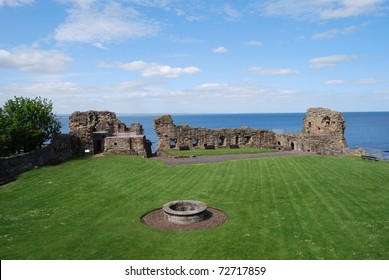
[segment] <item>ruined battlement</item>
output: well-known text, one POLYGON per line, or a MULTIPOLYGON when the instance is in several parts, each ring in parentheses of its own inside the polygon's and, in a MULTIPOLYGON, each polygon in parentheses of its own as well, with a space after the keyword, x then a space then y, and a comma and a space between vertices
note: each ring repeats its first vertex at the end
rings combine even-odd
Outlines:
POLYGON ((179 149, 183 150, 192 149, 209 149, 232 148, 266 148, 284 150, 294 150, 304 152, 312 152, 327 155, 335 155, 347 153, 348 149, 346 141, 344 137, 345 122, 341 113, 323 108, 312 108, 307 110, 306 116, 303 121, 303 127, 301 133, 289 134, 277 134, 272 131, 264 129, 253 129, 248 127, 236 128, 228 128, 212 130, 201 127, 191 127, 187 125, 175 125, 170 115, 165 115, 154 119, 154 128, 159 140, 158 145, 160 151, 171 149, 179 149))
POLYGON ((256 147, 259 145, 265 148, 275 148, 275 133, 264 129, 256 130, 248 127, 236 128, 227 128, 212 130, 201 127, 191 127, 185 124, 183 125, 175 125, 171 116, 169 115, 165 115, 158 118, 154 119, 154 128, 159 140, 158 144, 159 150, 174 149, 208 149, 221 148, 256 147))
POLYGON ((330 109, 322 108, 312 108, 307 110, 307 112, 303 122, 303 133, 319 135, 328 134, 343 136, 344 135, 344 131, 346 127, 345 122, 341 113, 332 111, 330 109))
POLYGON ((115 113, 107 111, 92 111, 80 112, 78 111, 71 114, 69 121, 70 134, 71 134, 79 138, 83 150, 90 154, 104 153, 117 154, 123 154, 149 156, 151 155, 151 142, 147 140, 144 134, 143 128, 141 124, 135 123, 128 127, 117 118, 115 113))

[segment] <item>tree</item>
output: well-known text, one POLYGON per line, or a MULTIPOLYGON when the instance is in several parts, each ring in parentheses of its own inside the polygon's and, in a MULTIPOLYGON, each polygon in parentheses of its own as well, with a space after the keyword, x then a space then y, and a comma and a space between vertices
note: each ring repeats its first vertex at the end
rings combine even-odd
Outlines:
POLYGON ((15 97, 14 100, 8 100, 0 111, 0 154, 3 156, 13 154, 22 150, 28 152, 41 147, 46 142, 51 141, 54 137, 60 133, 61 124, 56 118, 52 111, 53 106, 51 101, 37 97, 34 99, 19 97, 15 97))

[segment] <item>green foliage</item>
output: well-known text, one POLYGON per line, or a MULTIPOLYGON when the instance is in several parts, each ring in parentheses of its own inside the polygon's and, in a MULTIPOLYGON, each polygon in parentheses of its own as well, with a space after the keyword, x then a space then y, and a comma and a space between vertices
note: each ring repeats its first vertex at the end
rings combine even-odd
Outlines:
POLYGON ((56 166, 40 168, 23 173, 13 182, 0 188, 0 259, 214 259, 380 259, 387 260, 389 256, 389 162, 365 162, 357 157, 281 157, 239 160, 218 163, 175 166, 169 166, 158 160, 124 156, 105 156, 75 159, 56 166), (210 206, 223 210, 228 216, 228 220, 222 226, 211 229, 189 232, 164 231, 148 227, 139 221, 142 215, 161 206, 165 203, 177 199, 191 199, 203 201, 210 206))
POLYGON ((61 124, 52 112, 52 102, 40 97, 32 99, 21 97, 15 97, 14 100, 8 100, 0 111, 0 146, 1 144, 0 156, 9 155, 22 150, 28 152, 40 147, 46 142, 51 140, 60 133, 61 124))

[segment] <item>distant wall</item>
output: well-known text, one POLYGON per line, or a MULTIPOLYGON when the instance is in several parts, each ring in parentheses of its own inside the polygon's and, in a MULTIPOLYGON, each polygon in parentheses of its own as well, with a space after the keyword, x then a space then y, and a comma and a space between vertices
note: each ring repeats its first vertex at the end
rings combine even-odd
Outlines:
POLYGON ((154 128, 159 139, 159 150, 178 149, 206 149, 213 148, 217 149, 222 148, 251 148, 256 147, 267 148, 276 149, 275 133, 271 131, 263 129, 252 129, 248 127, 236 128, 237 129, 227 128, 212 130, 200 127, 191 127, 187 125, 175 125, 171 116, 169 115, 165 115, 158 118, 154 119, 154 128))
POLYGON ((15 176, 25 171, 46 165, 55 165, 79 153, 78 147, 79 145, 77 139, 67 134, 59 134, 51 144, 44 148, 27 153, 4 158, 0 158, 0 185, 1 185, 13 180, 15 176))
POLYGON ((227 128, 214 130, 198 127, 191 127, 187 125, 175 125, 170 115, 165 115, 154 119, 154 128, 159 140, 159 151, 174 149, 206 149, 210 147, 217 149, 220 148, 246 148, 250 147, 263 148, 269 148, 281 150, 292 151, 309 152, 326 155, 337 155, 344 154, 349 152, 345 137, 344 138, 345 122, 341 113, 324 108, 312 108, 307 110, 306 116, 303 121, 303 128, 301 133, 289 134, 277 134, 271 131, 263 129, 252 129, 248 127, 244 127, 235 129, 227 128))

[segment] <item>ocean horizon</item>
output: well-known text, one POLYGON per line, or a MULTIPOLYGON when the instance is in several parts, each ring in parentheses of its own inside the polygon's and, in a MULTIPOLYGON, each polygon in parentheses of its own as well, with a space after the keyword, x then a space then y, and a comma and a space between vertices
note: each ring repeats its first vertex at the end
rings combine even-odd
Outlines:
MULTIPOLYGON (((119 113, 116 114, 119 120, 129 126, 133 123, 139 123, 143 125, 144 133, 151 142, 153 151, 157 150, 158 138, 153 127, 153 122, 154 118, 167 114, 171 115, 175 124, 178 125, 187 124, 193 127, 203 127, 211 129, 226 128, 239 128, 243 126, 247 126, 254 129, 266 129, 274 131, 276 133, 296 133, 301 132, 305 113, 246 113, 238 114, 234 113, 228 114, 202 114, 198 113, 194 114, 173 114, 175 113, 157 114, 147 113, 141 114, 119 113)), ((388 160, 389 158, 389 112, 342 112, 346 125, 345 136, 348 146, 352 149, 359 147, 366 150, 370 154, 388 160)), ((69 114, 59 114, 58 117, 62 124, 61 133, 69 133, 69 114)))

